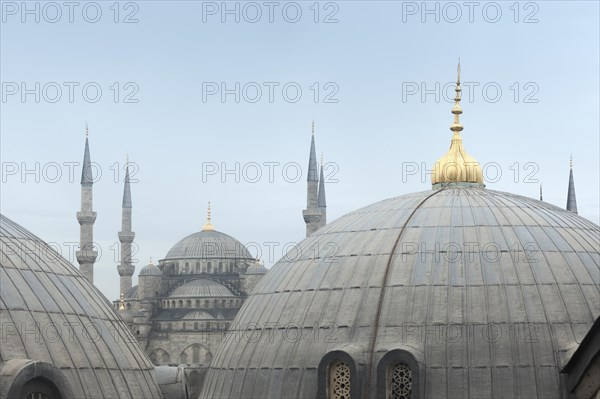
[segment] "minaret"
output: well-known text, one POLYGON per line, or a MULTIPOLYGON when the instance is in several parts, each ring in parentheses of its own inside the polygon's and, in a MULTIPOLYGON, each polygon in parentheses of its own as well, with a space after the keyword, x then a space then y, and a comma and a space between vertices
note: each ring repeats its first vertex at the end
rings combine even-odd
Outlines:
POLYGON ((318 165, 316 159, 316 155, 314 135, 314 120, 312 126, 312 130, 311 145, 309 159, 307 182, 307 209, 303 210, 303 217, 306 224, 306 236, 310 235, 320 227, 321 214, 318 208, 318 165))
POLYGON ((567 202, 566 209, 576 214, 578 214, 577 207, 574 182, 573 173, 573 161, 571 155, 570 161, 570 165, 569 182, 568 187, 567 202))
POLYGON ((76 253, 76 257, 80 267, 80 272, 93 284, 93 271, 94 263, 97 257, 97 251, 94 250, 93 237, 93 225, 96 219, 96 212, 93 212, 92 205, 92 191, 93 181, 88 136, 88 127, 86 122, 86 137, 81 182, 81 211, 76 214, 80 227, 80 248, 76 253))
POLYGON ((326 225, 326 200, 324 180, 324 167, 323 156, 321 156, 320 175, 319 179, 318 202, 318 208, 321 214, 321 217, 319 221, 319 228, 320 228, 326 225))
POLYGON ((136 234, 132 230, 132 205, 130 183, 130 178, 128 164, 128 160, 127 158, 122 207, 122 229, 118 234, 119 240, 121 244, 120 249, 120 263, 117 268, 120 276, 120 293, 127 293, 132 286, 132 276, 134 273, 135 267, 132 263, 132 243, 136 234))

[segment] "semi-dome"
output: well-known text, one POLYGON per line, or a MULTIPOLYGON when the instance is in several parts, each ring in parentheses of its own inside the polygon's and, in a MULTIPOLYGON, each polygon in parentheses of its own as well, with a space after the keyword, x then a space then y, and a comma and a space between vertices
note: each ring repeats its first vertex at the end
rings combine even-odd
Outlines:
POLYGON ((388 389, 406 393, 410 388, 417 397, 545 397, 560 397, 563 387, 558 372, 600 313, 600 227, 571 212, 530 198, 474 187, 448 185, 443 188, 391 198, 349 213, 314 233, 298 245, 297 258, 284 257, 273 266, 241 308, 228 333, 236 337, 253 335, 254 339, 226 339, 213 359, 200 398, 292 398, 323 397, 330 385, 353 397, 385 397, 388 389), (390 388, 389 381, 398 383, 390 388))
POLYGON ((154 372, 154 368, 127 327, 117 316, 107 300, 94 285, 48 244, 5 216, 0 215, 0 323, 3 327, 2 342, 0 346, 0 397, 14 398, 42 394, 55 398, 162 398, 154 372))
POLYGON ((165 260, 190 259, 212 259, 216 258, 241 260, 239 259, 254 259, 247 248, 238 240, 224 233, 214 230, 202 230, 202 231, 194 233, 184 238, 178 242, 170 249, 165 257, 165 260))
POLYGON ((178 287, 171 293, 170 298, 195 297, 233 297, 234 295, 227 287, 215 281, 206 279, 196 279, 178 287))
POLYGON ((214 316, 207 312, 202 310, 192 310, 187 313, 183 318, 183 319, 190 320, 213 320, 214 316))

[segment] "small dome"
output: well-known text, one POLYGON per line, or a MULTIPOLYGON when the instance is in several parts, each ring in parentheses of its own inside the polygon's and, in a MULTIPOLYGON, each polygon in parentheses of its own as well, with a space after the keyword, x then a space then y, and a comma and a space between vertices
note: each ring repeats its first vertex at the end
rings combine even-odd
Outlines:
POLYGON ((151 264, 148 264, 141 269, 139 273, 139 276, 161 276, 162 274, 161 270, 155 265, 151 264))
POLYGON ((185 237, 173 246, 166 255, 165 260, 174 259, 184 259, 197 258, 202 259, 223 258, 228 259, 243 260, 247 259, 254 260, 247 248, 238 240, 226 234, 213 230, 204 230, 185 237))
POLYGON ((246 269, 246 270, 245 274, 250 275, 262 275, 267 273, 268 269, 267 269, 261 264, 257 262, 256 262, 252 264, 246 269))
POLYGON ((170 298, 193 297, 233 297, 235 296, 228 288, 217 282, 205 279, 197 279, 184 284, 178 287, 171 293, 170 298))

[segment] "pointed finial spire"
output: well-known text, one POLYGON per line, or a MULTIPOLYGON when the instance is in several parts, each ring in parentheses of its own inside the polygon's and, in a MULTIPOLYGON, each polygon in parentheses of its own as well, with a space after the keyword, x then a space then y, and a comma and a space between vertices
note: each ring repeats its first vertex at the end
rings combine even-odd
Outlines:
POLYGON ((321 157, 321 159, 320 162, 322 168, 324 164, 324 156, 322 152, 321 157))
POLYGON ((86 138, 88 137, 89 133, 88 124, 86 120, 85 126, 86 138))
POLYGON ((455 103, 451 111, 454 116, 453 122, 449 128, 453 133, 450 148, 447 153, 440 158, 435 164, 432 176, 432 184, 435 189, 439 188, 441 184, 455 183, 471 185, 477 187, 484 188, 482 168, 479 163, 465 151, 460 133, 463 129, 463 125, 460 122, 460 116, 463 112, 460 104, 461 100, 461 88, 460 84, 461 74, 460 58, 457 67, 457 78, 455 90, 456 94, 454 99, 455 103))
POLYGON ((570 154, 569 163, 570 169, 574 168, 573 167, 573 158, 572 154, 570 154))
POLYGON ((208 204, 207 213, 206 224, 203 226, 202 231, 210 231, 215 230, 213 225, 211 223, 211 204, 209 200, 208 204))
POLYGON ((452 109, 452 114, 454 114, 454 121, 450 128, 456 134, 464 129, 461 123, 460 125, 459 117, 462 113, 462 109, 460 105, 461 98, 460 75, 461 74, 460 59, 459 60, 457 70, 457 79, 455 91, 456 95, 454 99, 455 103, 454 107, 452 109))
POLYGON ((314 137, 315 129, 315 122, 313 118, 312 123, 312 134, 314 137))
POLYGON ((540 184, 539 191, 540 197, 540 201, 543 201, 542 185, 542 184, 541 182, 540 184))

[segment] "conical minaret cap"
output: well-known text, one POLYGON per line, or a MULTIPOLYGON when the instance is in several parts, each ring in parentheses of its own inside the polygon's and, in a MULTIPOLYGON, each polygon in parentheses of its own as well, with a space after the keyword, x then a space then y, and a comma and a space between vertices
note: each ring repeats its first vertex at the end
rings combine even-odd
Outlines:
POLYGON ((455 103, 452 109, 452 113, 454 116, 453 122, 449 129, 454 132, 451 142, 450 148, 446 154, 439 158, 434 167, 432 175, 432 185, 452 183, 465 183, 483 187, 483 176, 481 167, 479 163, 464 150, 460 133, 463 129, 463 125, 460 122, 460 116, 463 112, 460 104, 461 98, 460 75, 460 60, 457 69, 457 75, 455 103))

